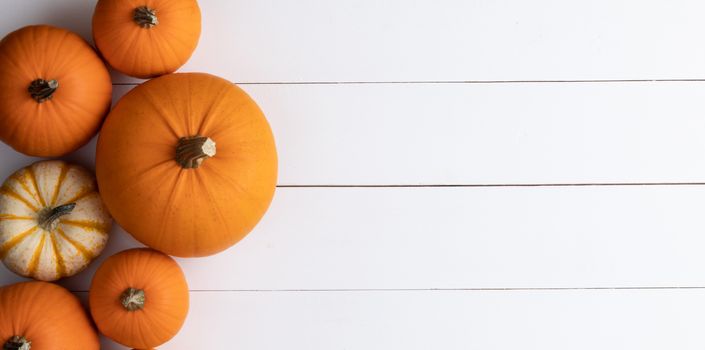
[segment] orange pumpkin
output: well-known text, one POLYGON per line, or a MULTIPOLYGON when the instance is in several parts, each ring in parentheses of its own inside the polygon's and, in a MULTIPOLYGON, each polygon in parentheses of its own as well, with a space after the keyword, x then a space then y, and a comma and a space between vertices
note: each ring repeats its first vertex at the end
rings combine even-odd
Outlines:
POLYGON ((18 151, 33 156, 51 157, 65 155, 85 144, 95 135, 110 105, 112 94, 112 86, 107 68, 89 44, 76 34, 63 29, 44 25, 24 27, 6 36, 0 43, 0 139, 18 151))
POLYGON ((270 127, 257 105, 245 92, 226 80, 203 73, 170 74, 144 83, 127 94, 110 113, 102 129, 97 146, 96 173, 103 200, 116 221, 137 239, 146 245, 171 255, 186 257, 211 255, 229 247, 248 234, 264 214, 272 199, 276 183, 277 167, 276 149, 270 127))
POLYGON ((45 282, 24 282, 0 288, 0 344, 4 344, 2 349, 33 350, 68 349, 98 350, 100 346, 98 337, 86 313, 77 298, 68 291, 57 285, 45 282))
POLYGON ((110 257, 100 266, 93 278, 89 293, 90 311, 97 326, 101 333, 121 344, 134 348, 147 349, 163 344, 177 334, 185 321, 189 305, 189 291, 184 275, 178 264, 169 256, 148 248, 138 248, 124 251, 110 257))
POLYGON ((201 30, 201 14, 196 0, 98 0, 93 17, 93 36, 97 47, 109 64, 118 71, 134 77, 147 78, 174 72, 186 62, 196 48, 201 30))

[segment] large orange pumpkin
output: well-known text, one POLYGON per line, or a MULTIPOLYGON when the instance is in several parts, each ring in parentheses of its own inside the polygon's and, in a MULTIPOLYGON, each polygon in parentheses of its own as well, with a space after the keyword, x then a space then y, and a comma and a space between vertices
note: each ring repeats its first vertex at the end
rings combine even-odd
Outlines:
POLYGON ((201 30, 201 14, 196 0, 98 0, 93 17, 93 34, 96 45, 104 57, 113 68, 125 74, 141 78, 147 78, 173 72, 185 63, 196 48, 201 30))
POLYGON ((98 337, 86 313, 77 298, 67 290, 54 284, 45 282, 24 282, 0 288, 0 344, 4 344, 2 349, 35 350, 70 349, 98 350, 100 346, 98 337))
POLYGON ((93 279, 89 293, 89 303, 92 316, 101 333, 121 344, 134 348, 145 349, 156 347, 167 341, 177 334, 184 322, 188 312, 189 302, 189 291, 183 272, 175 261, 165 254, 146 248, 139 248, 124 251, 110 257, 98 269, 93 279))
POLYGON ((110 113, 102 129, 97 146, 96 174, 103 199, 114 219, 137 239, 146 245, 171 255, 186 257, 211 255, 229 247, 248 234, 264 214, 272 199, 276 183, 277 161, 275 146, 270 127, 257 105, 245 92, 226 80, 203 73, 189 73, 167 75, 144 83, 127 94, 110 113))
POLYGON ((6 36, 0 43, 0 139, 18 151, 32 156, 53 157, 70 153, 86 143, 95 135, 110 105, 112 88, 109 74, 106 67, 92 48, 79 36, 66 30, 45 25, 24 27, 6 36))

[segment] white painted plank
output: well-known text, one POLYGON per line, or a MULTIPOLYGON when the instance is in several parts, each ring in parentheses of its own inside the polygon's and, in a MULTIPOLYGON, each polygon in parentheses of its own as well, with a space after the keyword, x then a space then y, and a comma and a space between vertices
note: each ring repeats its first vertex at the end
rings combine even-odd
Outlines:
MULTIPOLYGON (((419 350, 436 349, 534 349, 538 350, 651 349, 702 349, 705 345, 702 329, 705 325, 705 292, 701 290, 672 290, 618 291, 601 291, 437 292, 243 293, 222 292, 210 293, 192 293, 190 313, 182 331, 160 350, 197 348, 265 350, 294 349, 326 350, 331 349, 368 350, 397 349, 419 350)), ((124 348, 105 340, 103 349, 115 350, 124 348)))
MULTIPOLYGON (((699 45, 705 25, 699 14, 705 12, 705 3, 698 0, 597 0, 593 1, 521 0, 416 0, 348 0, 336 1, 314 0, 273 0, 263 1, 201 0, 203 27, 200 43, 191 60, 183 69, 187 71, 208 71, 238 82, 333 81, 543 80, 552 79, 641 79, 697 78, 705 76, 705 47, 699 45)), ((1 0, 13 10, 0 12, 0 34, 30 23, 48 23, 69 27, 89 39, 91 18, 95 0, 37 0, 27 1, 1 0)), ((131 80, 120 76, 121 81, 131 80)))
MULTIPOLYGON (((701 150, 705 149, 705 82, 661 82, 657 83, 618 83, 457 84, 291 85, 247 85, 243 86, 259 103, 267 115, 275 133, 280 159, 279 185, 502 184, 651 182, 705 182, 705 162, 701 161, 701 150)), ((4 165, 0 167, 0 176, 5 177, 14 169, 30 160, 0 144, 0 156, 4 165)), ((92 165, 94 143, 70 158, 88 165, 92 165)), ((133 86, 116 86, 115 101, 133 86)))
POLYGON ((705 144, 705 83, 678 83, 468 84, 293 85, 248 85, 243 87, 259 102, 273 126, 280 155, 280 185, 318 184, 480 184, 634 182, 701 182, 705 180, 705 162, 700 161, 705 144))
MULTIPOLYGON (((704 266, 705 222, 702 218, 702 203, 705 196, 705 186, 619 186, 615 187, 473 188, 279 188, 269 213, 254 232, 234 247, 218 255, 196 259, 179 259, 192 290, 375 289, 563 287, 642 287, 705 286, 704 266)), ((117 228, 101 260, 113 253, 138 244, 117 228)), ((98 263, 93 263, 87 271, 62 283, 73 290, 87 290, 98 263)), ((2 269, 0 285, 17 280, 12 274, 2 269)))
POLYGON ((394 81, 586 79, 679 78, 701 77, 705 75, 705 48, 696 44, 705 30, 705 25, 698 14, 705 11, 705 2, 694 0, 661 1, 657 0, 537 1, 509 0, 426 0, 260 1, 212 1, 202 1, 204 23, 201 43, 185 70, 207 70, 240 82, 325 81, 394 81))

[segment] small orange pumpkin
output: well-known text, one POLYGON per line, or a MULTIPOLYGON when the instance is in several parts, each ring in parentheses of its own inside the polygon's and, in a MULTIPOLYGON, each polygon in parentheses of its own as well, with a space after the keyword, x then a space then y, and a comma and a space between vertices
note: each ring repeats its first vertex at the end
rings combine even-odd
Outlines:
POLYGON ((249 233, 267 210, 275 191, 277 172, 277 159, 274 141, 270 127, 258 106, 245 92, 226 80, 204 73, 185 73, 167 75, 148 81, 129 92, 116 106, 106 120, 98 141, 96 159, 96 175, 103 200, 117 223, 145 245, 172 255, 186 257, 211 255, 230 247, 249 233))
POLYGON ((201 30, 201 14, 196 0, 98 0, 93 17, 93 36, 97 47, 103 56, 112 67, 125 74, 141 78, 148 78, 174 72, 188 60, 197 46, 201 30))
POLYGON ((76 297, 65 289, 52 283, 42 282, 23 282, 0 288, 0 344, 4 344, 2 349, 35 350, 68 349, 98 350, 100 346, 98 337, 85 311, 76 297))
POLYGON ((112 94, 112 86, 107 68, 87 42, 77 35, 64 29, 43 25, 25 27, 9 34, 0 43, 0 139, 18 151, 31 156, 52 157, 65 155, 85 144, 95 135, 110 105, 112 94))
POLYGON ((177 263, 171 257, 148 248, 138 248, 124 251, 110 257, 101 265, 94 276, 89 293, 90 311, 97 326, 101 333, 121 344, 134 348, 148 349, 161 345, 176 335, 182 326, 188 313, 189 301, 189 291, 183 272, 177 263))

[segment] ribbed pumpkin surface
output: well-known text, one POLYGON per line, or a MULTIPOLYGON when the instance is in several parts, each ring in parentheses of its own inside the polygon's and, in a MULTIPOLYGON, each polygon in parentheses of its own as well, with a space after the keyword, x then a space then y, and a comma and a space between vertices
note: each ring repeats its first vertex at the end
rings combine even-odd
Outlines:
MULTIPOLYGON (((228 81, 208 74, 190 73, 168 75, 148 81, 129 92, 110 113, 101 131, 97 147, 96 174, 104 201, 117 222, 137 239, 146 245, 171 255, 186 257, 211 255, 230 247, 250 232, 267 210, 275 191, 277 172, 277 156, 272 133, 266 119, 257 105, 246 93, 228 81), (212 140, 214 155, 197 162, 178 163, 177 158, 178 148, 183 139, 198 136, 212 140)), ((184 152, 185 159, 196 153, 184 152)))
POLYGON ((102 251, 106 244, 112 221, 98 194, 94 177, 90 172, 78 166, 61 161, 42 161, 17 171, 6 180, 0 188, 0 258, 9 269, 21 275, 41 280, 50 281, 75 274, 84 269, 102 251), (52 209, 66 206, 75 205, 67 214, 56 217, 49 227, 42 225, 42 220, 52 209))
POLYGON ((60 28, 42 25, 25 27, 9 34, 0 43, 0 139, 18 151, 33 156, 49 157, 62 156, 75 150, 85 144, 94 136, 110 106, 112 95, 112 86, 107 68, 90 45, 78 35, 60 28), (38 97, 43 95, 36 91, 33 98, 29 85, 38 80, 55 81, 58 86, 52 94, 44 100, 38 97))
POLYGON ((0 288, 0 346, 7 346, 7 342, 14 336, 23 337, 31 343, 31 350, 50 350, 65 349, 98 350, 100 346, 98 337, 86 313, 77 298, 67 290, 54 284, 45 282, 26 282, 7 286, 0 288))

